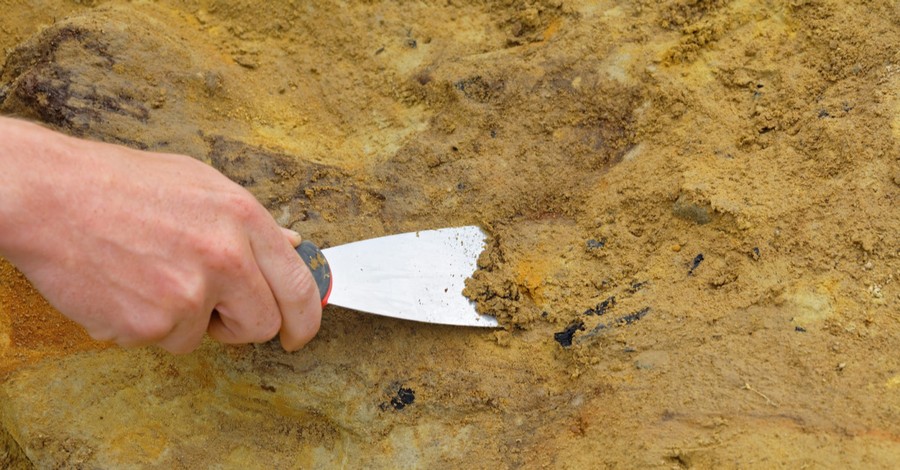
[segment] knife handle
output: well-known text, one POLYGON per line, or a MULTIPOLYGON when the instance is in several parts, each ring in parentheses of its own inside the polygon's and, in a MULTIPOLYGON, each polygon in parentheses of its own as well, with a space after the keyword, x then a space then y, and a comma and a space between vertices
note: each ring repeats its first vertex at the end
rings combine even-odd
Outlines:
POLYGON ((309 269, 317 285, 321 298, 321 304, 323 308, 326 306, 332 289, 332 273, 328 262, 321 250, 314 244, 309 241, 303 241, 296 249, 296 251, 309 269))

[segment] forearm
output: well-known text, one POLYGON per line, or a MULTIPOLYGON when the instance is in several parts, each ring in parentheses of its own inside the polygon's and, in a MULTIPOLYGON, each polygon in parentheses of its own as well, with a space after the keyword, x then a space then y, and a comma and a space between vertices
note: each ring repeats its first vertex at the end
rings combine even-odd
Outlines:
POLYGON ((60 166, 65 154, 63 143, 65 137, 35 124, 10 118, 0 117, 0 201, 0 255, 7 257, 14 256, 16 252, 24 248, 23 242, 33 235, 35 221, 47 216, 55 208, 59 206, 58 183, 54 168, 58 171, 68 171, 60 166))

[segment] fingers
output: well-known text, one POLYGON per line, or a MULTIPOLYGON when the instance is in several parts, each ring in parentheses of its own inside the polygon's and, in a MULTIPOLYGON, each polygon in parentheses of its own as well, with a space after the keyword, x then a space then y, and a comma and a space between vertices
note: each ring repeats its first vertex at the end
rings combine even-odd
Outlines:
MULTIPOLYGON (((219 300, 215 307, 215 313, 210 317, 207 331, 212 338, 224 343, 235 344, 264 342, 273 338, 282 326, 282 318, 278 303, 273 295, 268 283, 255 260, 251 248, 246 246, 240 256, 240 262, 224 264, 226 268, 219 273, 221 285, 224 290, 219 293, 219 300)), ((282 244, 288 244, 282 236, 282 244)))
POLYGON ((199 347, 202 342, 203 337, 208 328, 210 317, 202 312, 192 312, 192 314, 185 316, 185 320, 175 325, 169 334, 157 342, 158 346, 174 354, 185 354, 193 351, 199 347))
POLYGON ((298 349, 307 343, 318 331, 321 312, 316 288, 308 273, 304 273, 305 266, 292 248, 302 242, 302 237, 293 230, 281 228, 266 237, 255 237, 254 243, 261 256, 250 246, 231 254, 222 253, 217 274, 224 289, 219 298, 212 313, 194 312, 182 316, 183 320, 156 342, 160 347, 177 354, 191 352, 200 345, 204 331, 217 341, 229 344, 238 344, 268 341, 281 331, 282 346, 289 351, 298 349), (270 284, 265 269, 275 281, 270 284), (300 269, 290 266, 295 263, 300 269), (313 312, 304 316, 302 312, 313 312), (280 299, 276 292, 282 293, 280 299))
MULTIPOLYGON (((295 351, 306 345, 318 333, 321 323, 322 307, 317 288, 312 280, 312 276, 308 274, 306 286, 299 291, 304 293, 301 300, 302 304, 297 313, 286 312, 282 319, 282 326, 279 336, 282 347, 287 351, 295 351)), ((301 262, 301 266, 306 269, 305 265, 301 262)))
MULTIPOLYGON (((154 344, 174 354, 183 354, 191 352, 199 347, 207 330, 210 316, 201 310, 170 314, 166 312, 155 312, 145 315, 137 315, 128 318, 115 328, 119 331, 117 337, 106 339, 111 339, 121 346, 126 348, 144 346, 154 344)), ((92 332, 92 337, 97 337, 92 332)))
POLYGON ((283 348, 288 351, 293 351, 301 348, 313 338, 318 331, 321 319, 321 304, 318 290, 310 272, 291 245, 299 236, 287 243, 284 232, 275 229, 261 230, 251 235, 251 246, 260 269, 274 295, 281 313, 281 328, 279 336, 283 348))
MULTIPOLYGON (((183 312, 174 316, 179 319, 176 324, 161 322, 153 332, 147 332, 148 324, 141 325, 140 340, 117 341, 127 347, 153 343, 170 352, 180 354, 191 352, 201 345, 204 332, 216 340, 228 344, 238 344, 268 341, 280 331, 282 346, 289 351, 298 349, 307 343, 318 331, 321 313, 318 292, 305 266, 292 248, 303 242, 300 233, 281 227, 275 236, 260 237, 254 242, 262 256, 257 256, 251 246, 216 254, 219 258, 215 275, 224 289, 215 305, 201 307, 201 311, 183 312), (263 269, 270 273, 273 286, 265 275, 263 269), (277 297, 276 288, 282 296, 277 297), (308 316, 302 312, 312 312, 308 316)), ((164 316, 150 317, 163 321, 164 316)))
MULTIPOLYGON (((253 253, 249 250, 244 254, 257 269, 250 269, 249 276, 231 276, 228 293, 216 306, 210 315, 192 315, 197 318, 204 318, 204 322, 182 322, 165 338, 158 342, 159 346, 175 354, 190 352, 201 344, 203 332, 207 332, 214 339, 227 344, 237 344, 268 341, 277 333, 282 324, 282 316, 278 302, 257 263, 253 263, 253 253)), ((302 241, 301 235, 295 231, 279 227, 282 234, 292 246, 297 247, 302 241)), ((316 333, 303 330, 298 336, 304 338, 311 337, 316 333)), ((289 332, 301 330, 302 325, 288 328, 289 332)))

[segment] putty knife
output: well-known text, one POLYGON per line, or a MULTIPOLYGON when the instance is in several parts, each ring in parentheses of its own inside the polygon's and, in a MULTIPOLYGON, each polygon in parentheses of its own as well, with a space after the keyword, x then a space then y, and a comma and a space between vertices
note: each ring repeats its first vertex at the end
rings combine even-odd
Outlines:
POLYGON ((330 304, 364 312, 397 318, 437 324, 488 327, 497 327, 498 323, 495 318, 477 313, 474 303, 462 295, 465 279, 473 274, 477 267, 477 260, 485 245, 485 233, 476 225, 406 233, 359 241, 321 250, 312 242, 304 241, 296 249, 313 274, 318 286, 323 306, 330 304))

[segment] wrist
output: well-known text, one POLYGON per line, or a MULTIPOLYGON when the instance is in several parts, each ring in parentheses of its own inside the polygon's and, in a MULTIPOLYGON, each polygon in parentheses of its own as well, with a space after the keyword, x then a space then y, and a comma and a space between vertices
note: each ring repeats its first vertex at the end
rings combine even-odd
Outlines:
POLYGON ((41 242, 39 227, 44 220, 59 216, 61 207, 66 198, 63 180, 72 177, 76 167, 64 164, 72 151, 66 148, 69 140, 76 140, 29 122, 8 118, 0 117, 0 185, 0 254, 15 262, 16 255, 41 242))

